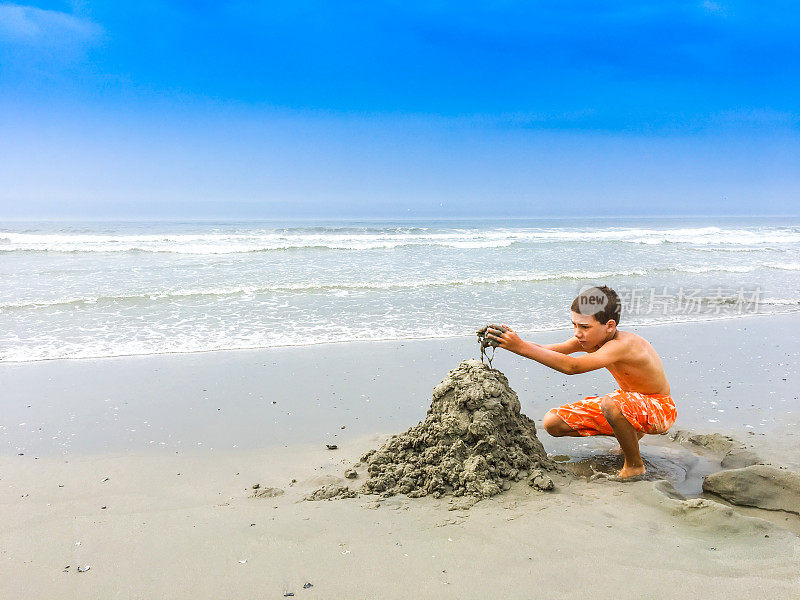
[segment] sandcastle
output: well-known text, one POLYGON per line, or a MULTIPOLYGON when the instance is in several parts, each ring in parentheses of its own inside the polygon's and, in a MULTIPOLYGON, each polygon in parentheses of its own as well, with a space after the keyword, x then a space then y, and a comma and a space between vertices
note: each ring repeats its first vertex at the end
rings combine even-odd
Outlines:
MULTIPOLYGON (((425 419, 402 434, 392 436, 381 448, 369 452, 360 459, 367 467, 368 477, 359 492, 387 497, 402 493, 410 497, 453 495, 480 499, 496 495, 510 487, 513 482, 529 478, 532 486, 542 489, 552 489, 553 483, 544 471, 559 469, 547 457, 545 450, 537 438, 535 422, 520 412, 520 401, 503 374, 478 360, 464 360, 434 388, 431 405, 425 419)), ((309 499, 320 499, 344 495, 354 495, 355 489, 341 488, 317 490, 309 499)))

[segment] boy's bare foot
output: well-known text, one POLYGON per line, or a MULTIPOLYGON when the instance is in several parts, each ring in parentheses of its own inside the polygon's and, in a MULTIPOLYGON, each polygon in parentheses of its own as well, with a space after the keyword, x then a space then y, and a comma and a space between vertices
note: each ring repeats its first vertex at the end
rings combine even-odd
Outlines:
POLYGON ((646 470, 644 465, 633 467, 626 465, 618 472, 618 477, 623 479, 636 476, 645 474, 646 470))

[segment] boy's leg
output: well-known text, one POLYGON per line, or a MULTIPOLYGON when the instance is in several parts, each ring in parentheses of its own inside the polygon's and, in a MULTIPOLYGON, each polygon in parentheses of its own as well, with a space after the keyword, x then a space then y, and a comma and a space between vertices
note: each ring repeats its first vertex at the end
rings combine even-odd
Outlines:
POLYGON ((619 472, 619 476, 624 478, 644 474, 646 470, 639 451, 639 440, 643 434, 635 429, 622 413, 618 406, 608 398, 604 398, 601 402, 601 407, 603 414, 611 427, 619 443, 625 457, 623 469, 619 472))
POLYGON ((543 427, 549 434, 555 437, 560 437, 564 436, 573 437, 581 437, 580 433, 571 427, 560 417, 551 410, 546 413, 543 419, 543 427))
MULTIPOLYGON (((643 438, 645 434, 641 431, 637 431, 637 438, 639 441, 643 438)), ((614 451, 615 452, 624 456, 624 453, 621 447, 614 451)))

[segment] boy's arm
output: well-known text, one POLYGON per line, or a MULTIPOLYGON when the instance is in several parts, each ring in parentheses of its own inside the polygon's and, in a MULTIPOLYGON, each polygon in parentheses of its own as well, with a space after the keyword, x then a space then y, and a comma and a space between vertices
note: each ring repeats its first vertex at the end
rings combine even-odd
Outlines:
POLYGON ((560 343, 543 345, 540 347, 564 354, 571 354, 581 350, 579 341, 574 336, 566 341, 560 343))
POLYGON ((603 368, 620 360, 624 354, 624 344, 617 340, 611 340, 592 353, 577 357, 568 356, 535 343, 522 340, 512 329, 508 328, 505 334, 493 329, 486 335, 497 340, 500 347, 545 365, 566 374, 575 374, 587 372, 603 368))

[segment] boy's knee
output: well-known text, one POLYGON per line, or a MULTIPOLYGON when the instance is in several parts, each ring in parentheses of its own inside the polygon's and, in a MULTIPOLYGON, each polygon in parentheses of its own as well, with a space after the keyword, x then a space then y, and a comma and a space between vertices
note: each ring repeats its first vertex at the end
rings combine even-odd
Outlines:
POLYGON ((554 413, 552 409, 546 413, 543 418, 543 428, 551 435, 558 436, 562 429, 563 420, 554 413))
POLYGON ((613 414, 620 412, 619 408, 616 402, 609 398, 603 398, 600 403, 600 407, 604 415, 613 414))

